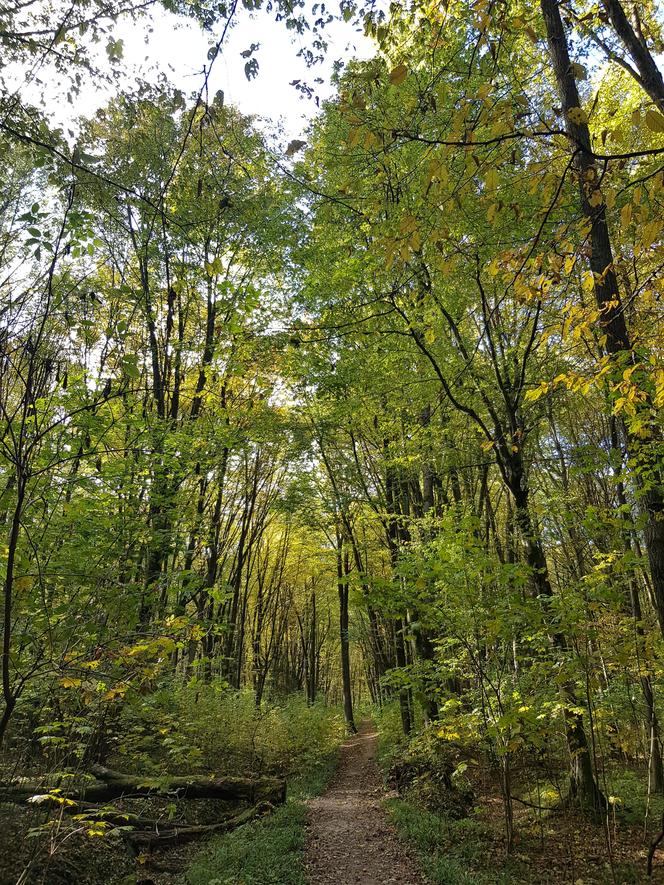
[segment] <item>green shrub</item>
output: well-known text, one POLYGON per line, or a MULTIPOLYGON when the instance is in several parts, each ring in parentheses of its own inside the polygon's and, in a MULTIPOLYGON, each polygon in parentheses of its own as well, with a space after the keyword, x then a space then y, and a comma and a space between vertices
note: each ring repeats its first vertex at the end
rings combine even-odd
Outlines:
POLYGON ((277 774, 288 777, 309 768, 314 762, 328 757, 342 739, 344 732, 343 719, 337 710, 320 704, 308 705, 302 696, 292 696, 281 705, 256 708, 253 693, 230 691, 222 685, 191 684, 183 687, 168 688, 128 704, 123 711, 114 748, 118 766, 146 771, 212 772, 216 774, 277 774))
POLYGON ((461 748, 456 744, 440 738, 434 729, 429 728, 409 740, 403 736, 398 705, 392 704, 385 706, 377 716, 379 728, 379 760, 387 783, 397 789, 400 795, 429 810, 439 812, 457 818, 467 815, 472 806, 474 798, 470 783, 464 774, 466 766, 461 748))
MULTIPOLYGON (((289 783, 289 800, 270 816, 212 840, 196 858, 186 876, 187 885, 306 885, 307 879, 303 863, 307 810, 303 799, 323 792, 336 765, 336 750, 344 734, 342 721, 341 728, 332 732, 337 735, 334 741, 327 732, 327 725, 312 735, 314 744, 326 750, 323 755, 316 757, 310 747, 300 754, 301 768, 289 783), (324 742, 321 738, 321 732, 327 735, 324 742)), ((311 716, 317 709, 323 719, 329 719, 323 708, 309 708, 308 714, 296 703, 299 718, 292 723, 298 737, 291 745, 301 749, 299 738, 301 728, 312 723, 311 716)))
POLYGON ((407 746, 408 740, 403 733, 399 703, 395 700, 376 708, 373 713, 373 718, 378 730, 378 762, 384 773, 388 771, 394 759, 401 755, 407 746))

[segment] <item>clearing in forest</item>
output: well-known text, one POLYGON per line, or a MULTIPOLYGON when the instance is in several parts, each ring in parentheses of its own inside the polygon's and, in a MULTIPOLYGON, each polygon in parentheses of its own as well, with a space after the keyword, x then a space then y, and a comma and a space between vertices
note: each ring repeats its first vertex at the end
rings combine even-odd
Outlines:
POLYGON ((357 734, 346 741, 341 749, 339 765, 327 792, 309 802, 307 862, 310 885, 344 884, 379 885, 394 883, 401 885, 422 885, 424 880, 408 850, 398 838, 382 804, 385 794, 381 776, 376 762, 377 734, 371 723, 364 723, 357 734))

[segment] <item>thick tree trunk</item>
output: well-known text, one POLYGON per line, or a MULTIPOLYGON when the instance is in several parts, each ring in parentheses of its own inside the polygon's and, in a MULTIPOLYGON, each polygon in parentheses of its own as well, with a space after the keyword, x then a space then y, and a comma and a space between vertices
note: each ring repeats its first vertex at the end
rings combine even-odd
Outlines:
MULTIPOLYGON (((575 148, 575 165, 579 179, 581 208, 590 225, 590 266, 593 273, 595 298, 600 312, 599 327, 606 341, 606 350, 614 359, 616 372, 622 372, 626 366, 636 363, 629 336, 615 271, 604 200, 592 200, 599 186, 599 177, 592 151, 589 127, 578 114, 580 100, 563 24, 557 0, 540 0, 560 100, 565 118, 566 129, 575 148)), ((656 609, 661 631, 664 636, 664 493, 662 489, 661 466, 656 454, 651 451, 647 440, 630 433, 626 427, 629 456, 636 467, 635 474, 640 493, 640 505, 646 517, 644 534, 650 567, 656 609)), ((649 424, 651 404, 647 402, 643 407, 649 424)), ((609 4, 618 18, 617 3, 609 0, 609 4)))
POLYGON ((127 834, 126 840, 137 847, 152 850, 184 844, 198 839, 231 831, 267 813, 271 807, 268 803, 260 803, 238 814, 213 824, 201 825, 183 825, 161 824, 152 831, 136 830, 127 834))

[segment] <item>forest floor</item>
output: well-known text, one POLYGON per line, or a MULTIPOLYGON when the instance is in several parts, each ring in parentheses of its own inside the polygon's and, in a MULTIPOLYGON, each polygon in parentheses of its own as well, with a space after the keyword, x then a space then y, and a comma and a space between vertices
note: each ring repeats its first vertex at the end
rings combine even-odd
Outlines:
POLYGON ((342 883, 346 885, 387 885, 392 882, 401 885, 421 885, 425 882, 410 851, 398 837, 384 807, 385 792, 382 777, 376 762, 378 734, 370 722, 364 722, 358 734, 347 740, 341 747, 338 767, 325 793, 308 801, 306 866, 311 885, 324 885, 342 883))

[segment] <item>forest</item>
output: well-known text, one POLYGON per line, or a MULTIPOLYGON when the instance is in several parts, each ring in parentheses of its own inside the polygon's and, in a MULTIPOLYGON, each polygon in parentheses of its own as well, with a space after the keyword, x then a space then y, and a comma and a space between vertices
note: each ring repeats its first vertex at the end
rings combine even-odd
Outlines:
POLYGON ((4 885, 327 885, 471 885, 664 883, 664 8, 651 0, 414 0, 408 3, 288 0, 6 0, 0 6, 0 682, 0 882, 4 885), (231 90, 214 90, 212 73, 227 53, 240 54, 247 80, 256 79, 264 44, 285 31, 312 76, 289 87, 310 120, 301 138, 244 111, 231 90), (147 34, 149 15, 197 28, 210 45, 187 89, 169 79, 170 46, 153 78, 127 74, 119 24, 147 34), (328 28, 345 29, 371 51, 331 62, 328 28), (231 41, 242 26, 257 39, 240 53, 231 41), (89 113, 82 98, 92 83, 104 96, 89 113))

